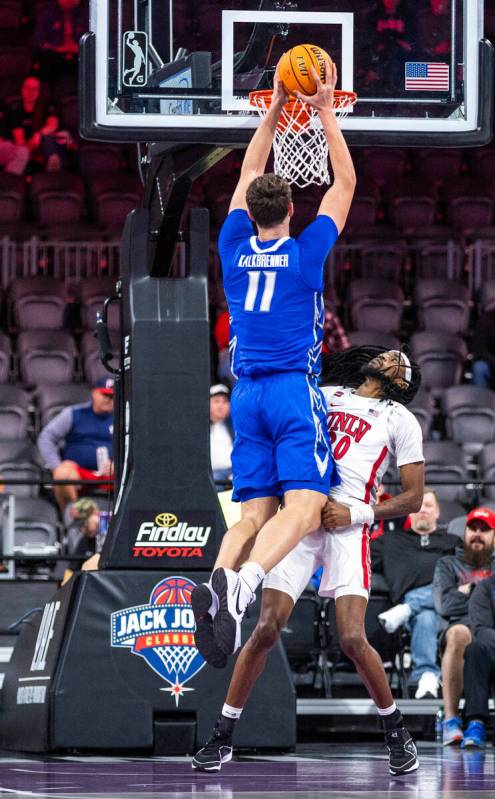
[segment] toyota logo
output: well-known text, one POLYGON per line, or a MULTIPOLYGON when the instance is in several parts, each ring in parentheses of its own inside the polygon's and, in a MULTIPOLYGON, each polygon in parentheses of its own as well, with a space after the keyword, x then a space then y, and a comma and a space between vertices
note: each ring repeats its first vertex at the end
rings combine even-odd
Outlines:
POLYGON ((178 520, 177 516, 171 513, 164 512, 157 515, 155 519, 156 525, 162 527, 171 527, 177 524, 178 520))

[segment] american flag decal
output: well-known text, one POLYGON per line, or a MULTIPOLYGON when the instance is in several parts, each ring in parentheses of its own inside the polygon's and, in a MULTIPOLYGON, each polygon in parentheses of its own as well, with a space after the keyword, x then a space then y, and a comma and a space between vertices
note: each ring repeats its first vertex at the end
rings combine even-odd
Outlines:
POLYGON ((406 62, 405 67, 405 91, 449 91, 449 77, 450 71, 448 63, 406 62))

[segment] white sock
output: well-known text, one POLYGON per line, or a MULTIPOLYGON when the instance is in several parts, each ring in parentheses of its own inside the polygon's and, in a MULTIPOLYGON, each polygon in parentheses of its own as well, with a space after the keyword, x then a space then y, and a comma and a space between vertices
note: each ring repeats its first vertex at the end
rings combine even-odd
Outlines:
POLYGON ((251 590, 252 593, 254 593, 265 577, 265 572, 261 566, 255 562, 248 562, 242 566, 239 572, 239 576, 247 585, 251 590))
POLYGON ((236 708, 225 703, 222 709, 222 715, 228 718, 233 719, 239 719, 241 715, 243 708, 236 708))
POLYGON ((382 708, 376 707, 377 711, 380 716, 385 716, 393 714, 397 709, 397 708, 395 701, 392 705, 386 708, 382 708))

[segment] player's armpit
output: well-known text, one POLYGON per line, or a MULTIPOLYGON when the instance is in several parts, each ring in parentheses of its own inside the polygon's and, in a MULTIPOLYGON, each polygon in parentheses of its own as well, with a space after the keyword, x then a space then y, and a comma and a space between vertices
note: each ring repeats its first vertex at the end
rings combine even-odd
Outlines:
POLYGON ((374 512, 375 520, 398 518, 409 515, 411 513, 418 512, 422 504, 424 491, 424 462, 419 462, 404 465, 400 467, 400 475, 402 490, 399 494, 374 506, 374 512))

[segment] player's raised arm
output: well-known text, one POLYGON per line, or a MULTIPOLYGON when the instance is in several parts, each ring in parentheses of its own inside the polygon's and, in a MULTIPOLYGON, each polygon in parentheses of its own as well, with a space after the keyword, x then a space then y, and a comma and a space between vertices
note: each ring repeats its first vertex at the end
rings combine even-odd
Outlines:
POLYGON ((270 153, 277 124, 284 104, 288 100, 282 83, 278 78, 278 74, 275 72, 274 87, 271 105, 266 115, 260 124, 249 144, 245 154, 239 180, 230 203, 229 212, 237 208, 247 209, 246 198, 246 191, 252 180, 264 173, 267 161, 270 153))
POLYGON ((311 69, 317 88, 316 94, 309 96, 296 93, 300 99, 317 109, 326 138, 328 144, 330 160, 334 176, 334 182, 325 194, 321 202, 318 213, 330 216, 335 223, 340 234, 345 224, 355 190, 356 179, 354 167, 350 153, 337 121, 333 108, 334 91, 337 80, 337 71, 334 63, 326 61, 326 75, 324 83, 314 68, 311 69))

